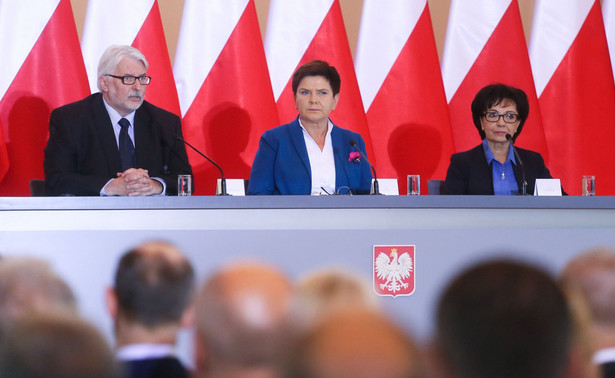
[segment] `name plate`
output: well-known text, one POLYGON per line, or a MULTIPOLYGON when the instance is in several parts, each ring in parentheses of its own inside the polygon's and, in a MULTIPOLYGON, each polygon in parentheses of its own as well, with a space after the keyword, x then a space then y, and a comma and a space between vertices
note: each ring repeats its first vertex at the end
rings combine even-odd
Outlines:
MULTIPOLYGON (((226 179, 226 187, 228 195, 237 196, 245 196, 245 192, 244 179, 226 179)), ((221 179, 217 179, 217 186, 216 193, 217 195, 221 194, 221 179)))
POLYGON ((534 191, 534 196, 562 196, 560 179, 536 179, 534 191))

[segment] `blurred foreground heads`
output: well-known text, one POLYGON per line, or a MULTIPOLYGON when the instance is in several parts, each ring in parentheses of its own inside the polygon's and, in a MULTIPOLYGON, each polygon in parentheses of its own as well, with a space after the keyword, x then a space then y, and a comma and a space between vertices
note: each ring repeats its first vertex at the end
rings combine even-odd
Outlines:
POLYGON ((591 345, 596 349, 592 359, 602 369, 603 377, 608 378, 615 377, 615 250, 607 248, 597 248, 581 254, 569 262, 564 269, 561 278, 564 285, 579 295, 589 310, 591 345))
POLYGON ((103 378, 120 377, 118 370, 111 351, 107 343, 100 333, 91 325, 76 316, 65 313, 50 313, 44 314, 39 313, 24 316, 17 320, 6 334, 0 348, 0 377, 11 378, 36 378, 51 377, 74 378, 103 378))
POLYGON ((238 263, 226 267, 214 274, 205 284, 197 299, 196 318, 197 328, 195 342, 195 354, 198 376, 203 377, 279 377, 280 358, 292 341, 292 332, 289 332, 289 319, 292 295, 292 285, 284 275, 273 268, 259 263, 238 263))
POLYGON ((5 257, 0 262, 0 338, 5 330, 10 329, 12 323, 17 319, 22 316, 34 313, 65 312, 77 315, 77 304, 73 292, 63 279, 55 273, 47 262, 39 259, 28 257, 5 257))
POLYGON ((285 378, 336 378, 340 377, 365 378, 405 378, 424 377, 418 349, 407 335, 381 314, 367 309, 356 309, 335 312, 318 324, 314 329, 303 336, 295 346, 286 364, 285 378))
POLYGON ((511 377, 538 378, 567 376, 574 337, 573 317, 563 292, 553 279, 544 271, 526 264, 509 261, 493 261, 480 264, 468 269, 450 283, 440 299, 437 312, 436 351, 439 360, 436 366, 440 368, 440 375, 444 377, 501 378, 511 377))

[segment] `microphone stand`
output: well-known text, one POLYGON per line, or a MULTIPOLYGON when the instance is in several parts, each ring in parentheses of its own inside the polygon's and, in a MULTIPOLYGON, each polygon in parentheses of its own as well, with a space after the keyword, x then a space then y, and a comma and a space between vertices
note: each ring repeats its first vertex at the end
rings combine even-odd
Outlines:
POLYGON ((374 195, 380 195, 379 186, 375 169, 371 163, 369 161, 367 157, 359 148, 357 144, 354 140, 350 140, 350 145, 356 149, 359 153, 361 156, 369 165, 372 171, 374 178, 373 189, 374 187, 374 195))
POLYGON ((221 174, 221 191, 220 195, 224 196, 228 195, 226 187, 226 180, 223 171, 219 165, 211 159, 189 143, 181 137, 179 135, 175 138, 188 146, 200 155, 206 159, 216 167, 217 167, 221 174))
POLYGON ((513 152, 516 159, 522 172, 522 188, 521 195, 527 195, 527 184, 525 170, 524 165, 515 147, 513 142, 512 137, 510 134, 506 134, 506 138, 511 144, 512 149, 513 147, 513 152))

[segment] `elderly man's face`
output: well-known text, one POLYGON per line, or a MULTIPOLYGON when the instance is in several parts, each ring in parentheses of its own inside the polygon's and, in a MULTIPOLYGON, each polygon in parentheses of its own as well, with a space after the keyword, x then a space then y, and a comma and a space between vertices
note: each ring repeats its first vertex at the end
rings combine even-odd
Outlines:
MULTIPOLYGON (((122 117, 134 111, 140 107, 144 100, 146 85, 142 85, 137 79, 133 85, 123 84, 122 79, 116 78, 109 76, 102 76, 101 88, 104 97, 109 105, 119 112, 122 117)), ((120 62, 113 73, 113 75, 120 76, 124 76, 129 75, 139 77, 146 74, 146 70, 144 65, 141 61, 133 59, 129 57, 125 57, 120 62)))

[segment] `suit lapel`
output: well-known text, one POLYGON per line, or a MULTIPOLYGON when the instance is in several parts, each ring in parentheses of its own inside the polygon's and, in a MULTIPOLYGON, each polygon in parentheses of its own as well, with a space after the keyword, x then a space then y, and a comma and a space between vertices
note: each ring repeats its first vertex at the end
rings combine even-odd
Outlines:
POLYGON ((303 134, 303 130, 299 124, 298 118, 292 122, 290 130, 290 136, 295 149, 308 173, 311 180, 311 168, 303 134))
POLYGON ((345 163, 344 156, 344 152, 347 151, 345 144, 345 142, 349 143, 345 139, 339 129, 334 125, 331 134, 331 139, 334 156, 336 175, 336 188, 343 186, 348 185, 350 174, 348 171, 349 166, 345 163))
POLYGON ((155 146, 154 134, 152 131, 153 126, 151 117, 148 111, 144 108, 146 107, 145 101, 137 110, 135 114, 134 129, 135 127, 135 144, 137 163, 137 167, 151 167, 155 166, 151 158, 156 155, 154 150, 155 146))
POLYGON ((100 141, 106 163, 110 170, 109 174, 115 177, 116 172, 121 172, 121 162, 117 143, 109 115, 104 104, 102 94, 99 93, 97 97, 94 100, 92 108, 92 122, 100 141))

